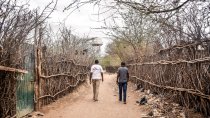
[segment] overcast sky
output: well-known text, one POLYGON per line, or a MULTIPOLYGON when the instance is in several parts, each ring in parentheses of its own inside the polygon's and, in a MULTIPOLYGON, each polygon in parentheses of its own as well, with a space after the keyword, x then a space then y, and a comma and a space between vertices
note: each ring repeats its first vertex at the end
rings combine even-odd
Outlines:
MULTIPOLYGON (((92 28, 98 28, 104 25, 103 22, 97 22, 99 19, 99 21, 107 16, 105 14, 100 16, 99 18, 98 15, 93 15, 98 13, 98 8, 93 6, 93 5, 88 4, 71 13, 71 10, 70 10, 63 12, 63 9, 72 1, 70 0, 58 0, 57 6, 55 11, 52 14, 48 20, 48 21, 54 29, 58 29, 58 26, 60 22, 64 22, 65 20, 65 25, 69 27, 73 30, 73 33, 80 36, 80 37, 87 36, 87 35, 90 37, 97 37, 101 38, 104 44, 101 48, 102 49, 102 53, 103 55, 105 50, 105 46, 109 41, 109 40, 102 32, 102 30, 97 30, 92 28)), ((30 0, 30 7, 31 9, 39 7, 42 9, 52 0, 30 0)))

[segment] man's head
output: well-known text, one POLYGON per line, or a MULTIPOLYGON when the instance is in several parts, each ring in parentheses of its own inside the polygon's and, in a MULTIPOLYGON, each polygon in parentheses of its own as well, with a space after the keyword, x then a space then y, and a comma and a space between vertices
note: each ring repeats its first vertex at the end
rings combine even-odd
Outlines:
POLYGON ((95 60, 95 64, 99 64, 99 61, 97 60, 95 60))
POLYGON ((125 62, 121 62, 121 66, 124 67, 125 66, 125 62))

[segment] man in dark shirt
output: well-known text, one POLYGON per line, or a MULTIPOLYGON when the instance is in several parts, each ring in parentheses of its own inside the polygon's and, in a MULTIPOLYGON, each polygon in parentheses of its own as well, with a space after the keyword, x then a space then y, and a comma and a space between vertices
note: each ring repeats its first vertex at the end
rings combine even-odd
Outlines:
POLYGON ((117 77, 117 81, 116 81, 119 87, 119 101, 122 101, 122 90, 123 92, 123 101, 125 105, 126 103, 126 97, 127 87, 127 83, 129 80, 129 74, 128 69, 129 68, 125 67, 125 62, 121 62, 121 67, 118 68, 117 77))

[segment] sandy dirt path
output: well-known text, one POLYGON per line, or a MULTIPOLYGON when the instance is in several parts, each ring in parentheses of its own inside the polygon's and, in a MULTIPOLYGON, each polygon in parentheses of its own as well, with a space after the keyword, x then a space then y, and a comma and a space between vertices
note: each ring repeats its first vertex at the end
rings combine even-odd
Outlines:
POLYGON ((136 100, 139 98, 132 89, 131 84, 128 88, 128 91, 127 104, 123 104, 123 103, 118 101, 117 85, 115 83, 116 79, 116 75, 114 74, 105 74, 104 81, 103 83, 100 83, 99 96, 99 101, 95 102, 92 99, 93 94, 92 93, 92 85, 89 84, 89 82, 86 83, 80 87, 74 92, 60 99, 54 103, 43 108, 42 111, 45 115, 44 118, 141 118, 141 115, 145 113, 146 112, 142 110, 142 106, 140 106, 136 104, 136 100))

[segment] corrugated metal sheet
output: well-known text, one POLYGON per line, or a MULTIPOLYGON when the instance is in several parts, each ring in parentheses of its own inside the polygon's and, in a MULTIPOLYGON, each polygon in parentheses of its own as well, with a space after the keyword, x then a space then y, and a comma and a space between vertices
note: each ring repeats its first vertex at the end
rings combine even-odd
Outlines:
POLYGON ((33 86, 34 78, 34 68, 35 64, 34 55, 34 51, 33 46, 26 46, 27 51, 24 51, 24 61, 23 63, 26 71, 27 69, 28 73, 23 75, 19 80, 18 78, 17 87, 17 106, 16 104, 17 112, 17 117, 21 117, 33 111, 34 109, 34 84, 33 86))

